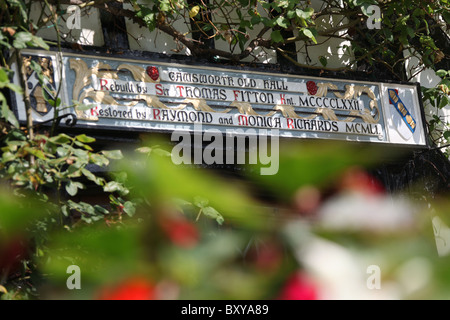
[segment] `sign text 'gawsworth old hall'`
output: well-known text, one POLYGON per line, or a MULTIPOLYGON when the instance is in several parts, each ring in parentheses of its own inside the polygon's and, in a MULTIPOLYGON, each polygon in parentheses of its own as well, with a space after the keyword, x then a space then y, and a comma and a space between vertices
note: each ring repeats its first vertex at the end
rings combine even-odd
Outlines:
MULTIPOLYGON (((33 107, 33 120, 37 122, 50 121, 54 116, 54 110, 44 97, 54 100, 57 93, 62 102, 60 114, 71 113, 77 116, 77 126, 104 129, 151 131, 193 130, 195 123, 201 123, 204 130, 212 128, 225 132, 239 133, 239 129, 251 128, 272 130, 282 137, 315 138, 425 146, 426 142, 422 112, 417 84, 378 83, 243 71, 231 69, 194 66, 138 60, 129 60, 68 53, 60 53, 28 50, 23 52, 26 66, 33 61, 39 64, 47 79, 41 84, 32 68, 27 68, 27 87, 33 107), (74 100, 87 106, 74 105, 74 100)), ((18 120, 26 121, 25 108, 21 96, 16 96, 18 120)))

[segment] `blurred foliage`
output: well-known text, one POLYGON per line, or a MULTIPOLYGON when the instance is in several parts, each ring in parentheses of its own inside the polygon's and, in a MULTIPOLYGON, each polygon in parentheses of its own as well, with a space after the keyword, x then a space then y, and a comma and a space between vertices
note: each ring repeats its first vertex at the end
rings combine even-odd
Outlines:
MULTIPOLYGON (((369 172, 378 159, 370 148, 337 153, 334 145, 314 142, 314 146, 303 143, 280 149, 281 170, 278 175, 264 177, 274 191, 284 186, 270 205, 260 202, 237 181, 230 182, 200 168, 184 168, 173 165, 166 151, 150 145, 126 154, 112 171, 121 173, 130 197, 137 205, 135 215, 112 220, 106 215, 96 222, 72 225, 69 229, 57 228, 46 230, 45 247, 40 247, 41 254, 25 254, 20 250, 26 247, 34 248, 39 224, 49 217, 47 206, 38 206, 14 195, 11 190, 2 191, 0 230, 5 244, 0 252, 4 258, 11 249, 18 250, 10 260, 1 259, 3 271, 6 261, 12 266, 25 257, 33 269, 24 274, 10 273, 9 280, 4 279, 2 285, 6 292, 0 297, 7 299, 255 299, 447 299, 450 295, 450 274, 448 270, 449 255, 438 256, 432 218, 438 216, 449 222, 448 196, 434 202, 415 202, 404 196, 388 195, 369 172), (65 284, 70 275, 66 269, 73 264, 80 268, 81 289, 69 290, 65 284), (380 289, 370 289, 368 268, 375 265, 380 268, 380 289), (342 164, 328 168, 326 176, 322 173, 325 163, 342 164), (327 214, 331 205, 339 223, 327 214), (282 169, 293 174, 286 188, 286 176, 282 169), (214 215, 202 214, 206 208, 214 208, 214 215)), ((248 175, 258 184, 262 179, 248 175)), ((340 150, 348 150, 343 143, 340 150)))
MULTIPOLYGON (((282 299, 450 299, 450 272, 448 268, 450 229, 448 193, 439 199, 416 202, 406 196, 386 194, 369 173, 372 166, 382 161, 377 150, 335 143, 293 144, 280 150, 280 173, 272 176, 256 176, 249 174, 247 178, 271 191, 272 203, 259 201, 240 181, 228 181, 199 168, 181 168, 172 164, 167 152, 150 143, 125 156, 118 151, 95 151, 92 146, 94 139, 85 135, 57 134, 58 111, 51 132, 40 131, 31 124, 21 127, 9 105, 9 91, 24 94, 24 88, 11 83, 13 58, 20 62, 20 50, 29 47, 48 49, 49 44, 35 34, 40 28, 54 27, 60 43, 59 17, 65 13, 51 0, 40 1, 45 8, 37 21, 30 20, 31 4, 38 1, 7 0, 0 2, 0 175, 2 182, 0 193, 0 299, 282 299), (81 289, 70 290, 67 285, 71 276, 67 268, 73 265, 79 266, 81 289), (82 192, 88 185, 107 200, 101 204, 84 201, 82 192), (379 267, 381 288, 370 288, 370 265, 379 267)), ((135 23, 167 33, 197 56, 226 58, 236 62, 255 54, 256 47, 274 50, 289 59, 284 45, 297 42, 310 46, 319 45, 319 37, 337 37, 351 41, 356 58, 341 70, 346 71, 357 63, 367 62, 369 74, 374 63, 381 63, 398 76, 396 66, 404 65, 406 49, 443 79, 437 88, 423 90, 424 98, 440 109, 448 103, 448 72, 435 66, 449 55, 431 37, 431 29, 441 28, 441 23, 431 24, 437 16, 448 26, 448 1, 431 1, 425 6, 414 0, 380 3, 373 1, 325 1, 320 11, 313 10, 309 1, 212 1, 207 7, 203 2, 159 1, 131 1, 131 9, 118 9, 101 1, 84 2, 83 10, 95 5, 133 19, 135 23), (172 28, 178 17, 189 17, 197 30, 230 43, 230 52, 209 48, 172 28), (368 5, 378 3, 384 8, 383 29, 359 33, 355 22, 366 20, 368 5), (350 22, 330 28, 319 28, 319 19, 344 14, 350 22), (220 26, 208 14, 217 9, 228 17, 220 26), (259 27, 260 31, 255 39, 250 38, 250 31, 259 27), (286 39, 284 31, 296 32, 294 36, 286 39)), ((59 111, 67 108, 57 96, 46 101, 59 111)), ((334 71, 327 68, 327 57, 321 57, 319 69, 334 71)), ((39 65, 31 63, 30 67, 39 74, 39 65)), ((441 137, 448 139, 448 129, 443 129, 441 137)), ((47 80, 42 76, 38 80, 43 88, 47 80)), ((436 129, 439 117, 429 123, 436 129)))

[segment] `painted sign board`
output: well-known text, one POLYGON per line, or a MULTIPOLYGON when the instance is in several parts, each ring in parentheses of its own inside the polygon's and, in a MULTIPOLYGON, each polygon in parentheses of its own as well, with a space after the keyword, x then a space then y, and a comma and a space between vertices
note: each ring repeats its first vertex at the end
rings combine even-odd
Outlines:
MULTIPOLYGON (((426 136, 418 84, 400 83, 383 83, 313 77, 191 65, 141 60, 134 60, 91 55, 28 50, 23 52, 25 65, 35 62, 40 65, 46 79, 43 84, 31 68, 27 69, 27 88, 33 108, 33 121, 38 122, 52 121, 55 108, 45 101, 45 96, 53 100, 58 96, 61 100, 59 115, 72 114, 76 119, 76 126, 96 129, 150 131, 193 130, 196 123, 201 123, 203 130, 214 128, 226 133, 239 133, 241 128, 266 129, 282 137, 330 139, 418 146, 426 146, 426 136)), ((26 121, 25 107, 21 97, 16 95, 16 113, 20 121, 26 121)))

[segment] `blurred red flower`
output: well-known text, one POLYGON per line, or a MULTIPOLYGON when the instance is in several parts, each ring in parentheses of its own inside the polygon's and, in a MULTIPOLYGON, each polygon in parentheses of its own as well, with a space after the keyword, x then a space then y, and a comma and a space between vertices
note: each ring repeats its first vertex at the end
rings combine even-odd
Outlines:
POLYGON ((98 297, 98 300, 155 300, 156 298, 155 289, 153 284, 147 279, 143 277, 137 277, 133 278, 127 279, 126 280, 113 287, 108 287, 102 288, 98 297))
POLYGON ((317 290, 314 284, 308 277, 308 276, 301 271, 298 271, 291 275, 286 282, 282 288, 281 292, 277 299, 280 300, 317 300, 317 290))
POLYGON ((28 254, 27 253, 27 240, 23 236, 17 235, 7 239, 3 239, 0 243, 0 270, 7 271, 11 273, 15 272, 20 266, 22 260, 27 258, 28 254))
POLYGON ((249 260, 256 269, 263 272, 274 272, 278 270, 282 264, 283 254, 281 246, 273 240, 273 242, 268 242, 261 244, 249 251, 249 260))
POLYGON ((307 186, 303 186, 297 190, 294 196, 294 208, 300 215, 305 216, 309 216, 311 217, 315 215, 316 211, 321 205, 322 197, 320 190, 317 187, 305 185, 307 186))
POLYGON ((184 248, 191 248, 197 245, 200 237, 199 232, 197 228, 194 224, 183 217, 179 216, 180 217, 165 217, 160 220, 160 225, 163 231, 174 244, 184 248))
POLYGON ((159 72, 157 67, 153 66, 148 66, 146 70, 148 75, 149 75, 152 80, 157 81, 159 77, 159 72))
POLYGON ((378 180, 363 169, 355 167, 357 168, 351 168, 345 171, 340 181, 339 185, 341 190, 353 191, 361 193, 368 195, 375 195, 384 194, 385 190, 382 184, 378 180))

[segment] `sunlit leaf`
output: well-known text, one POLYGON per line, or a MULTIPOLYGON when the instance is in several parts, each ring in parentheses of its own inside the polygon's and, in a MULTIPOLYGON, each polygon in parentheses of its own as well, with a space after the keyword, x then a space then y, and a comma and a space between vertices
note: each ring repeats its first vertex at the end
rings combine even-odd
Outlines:
POLYGON ((78 193, 78 189, 83 189, 84 187, 84 185, 78 182, 70 181, 69 181, 65 188, 67 192, 70 196, 74 196, 78 193))
POLYGON ((198 6, 194 6, 194 8, 193 6, 189 12, 189 15, 191 19, 198 15, 199 11, 200 11, 200 7, 198 6))
POLYGON ((223 217, 218 211, 211 207, 205 207, 202 209, 202 213, 207 216, 216 220, 219 225, 220 223, 220 225, 224 222, 224 218, 223 217))
POLYGON ((119 160, 123 158, 123 155, 121 151, 119 150, 113 150, 109 151, 102 151, 102 154, 106 157, 112 160, 119 160))
POLYGON ((74 138, 83 143, 92 143, 96 141, 96 139, 92 137, 89 137, 84 134, 82 134, 77 136, 74 138))
POLYGON ((302 31, 305 36, 309 38, 315 43, 317 44, 317 42, 316 38, 314 34, 314 30, 316 29, 310 29, 304 28, 302 31))
POLYGON ((441 69, 437 71, 436 70, 436 75, 439 77, 443 78, 444 77, 448 74, 448 71, 441 69))

